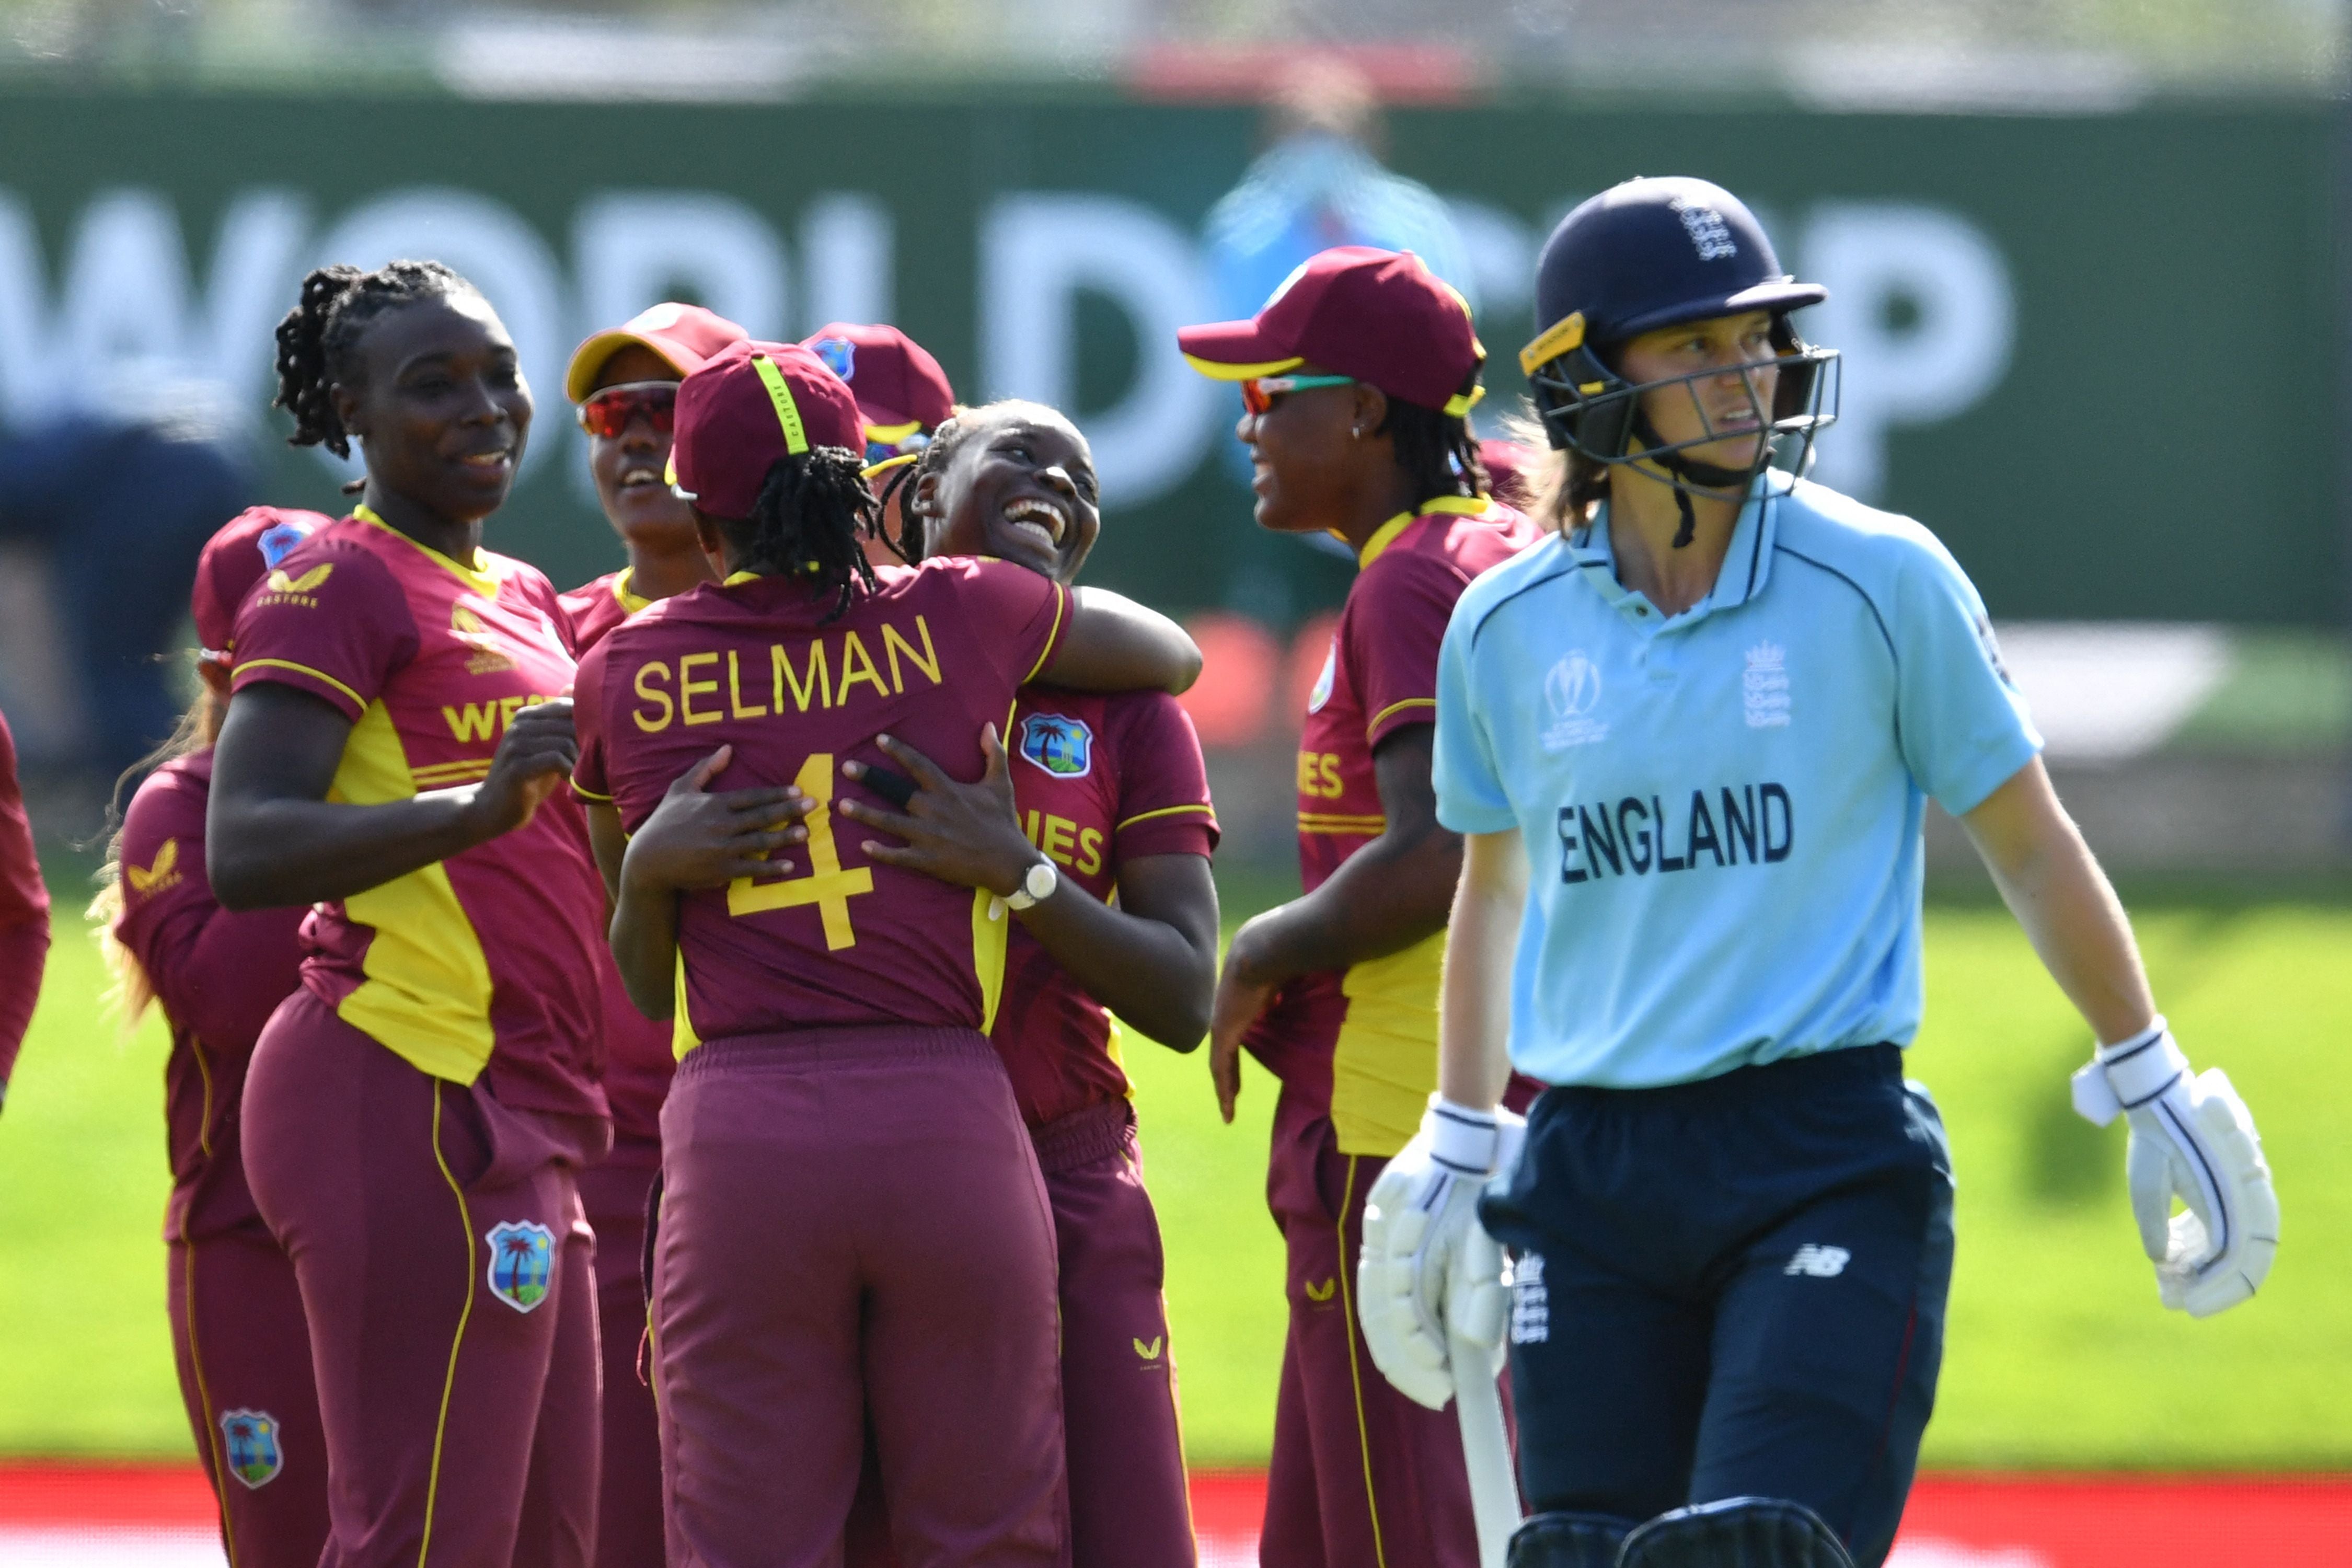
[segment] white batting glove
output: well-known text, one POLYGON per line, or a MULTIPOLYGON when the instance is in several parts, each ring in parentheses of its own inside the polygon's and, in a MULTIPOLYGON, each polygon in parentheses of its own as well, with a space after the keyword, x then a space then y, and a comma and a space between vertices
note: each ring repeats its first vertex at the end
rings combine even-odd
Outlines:
POLYGON ((1443 1409, 1454 1393, 1447 1318, 1456 1318, 1455 1333, 1482 1330, 1471 1342, 1500 1348, 1506 1309, 1501 1251, 1477 1224, 1475 1205, 1491 1176, 1515 1161, 1525 1136, 1525 1121, 1508 1110, 1477 1111, 1433 1096, 1419 1132, 1385 1167, 1367 1200, 1358 1286, 1363 1331, 1375 1364, 1401 1392, 1431 1409, 1443 1409))
POLYGON ((2279 1205, 2251 1113, 2223 1072, 2217 1068, 2194 1077, 2161 1016, 2147 1031, 2115 1045, 2098 1047, 2093 1061, 2073 1076, 2074 1104, 2084 1118, 2102 1127, 2126 1113, 2130 1132, 2126 1168, 2132 1204, 2145 1250, 2155 1265, 2162 1304, 2203 1319, 2252 1297, 2271 1269, 2279 1239, 2279 1205), (2170 1213, 2177 1195, 2187 1212, 2170 1213))

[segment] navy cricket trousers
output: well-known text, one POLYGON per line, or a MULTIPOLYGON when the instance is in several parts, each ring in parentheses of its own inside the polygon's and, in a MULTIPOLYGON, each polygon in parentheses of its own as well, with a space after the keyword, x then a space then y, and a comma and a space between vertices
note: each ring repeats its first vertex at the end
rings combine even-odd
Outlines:
POLYGON ((1531 1510, 1610 1514, 1634 1523, 1685 1504, 1750 1495, 1794 1500, 1814 1510, 1844 1540, 1861 1568, 1875 1568, 1892 1546, 1933 1402, 1953 1253, 1951 1166, 1940 1117, 1924 1089, 1905 1082, 1899 1047, 1880 1044, 1792 1058, 1690 1084, 1640 1090, 1552 1088, 1532 1108, 1527 1152, 1508 1193, 1486 1199, 1481 1218, 1516 1257, 1510 1353, 1523 1489, 1531 1510))

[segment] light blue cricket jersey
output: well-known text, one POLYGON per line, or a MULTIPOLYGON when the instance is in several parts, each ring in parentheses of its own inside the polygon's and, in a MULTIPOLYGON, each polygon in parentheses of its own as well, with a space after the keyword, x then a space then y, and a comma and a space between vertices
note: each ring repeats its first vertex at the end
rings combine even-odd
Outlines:
POLYGON ((1713 593, 1672 620, 1617 582, 1605 523, 1533 547, 1474 581, 1456 605, 1441 651, 1434 773, 1440 822, 1463 834, 1520 830, 1530 864, 1530 893, 1515 960, 1509 1055, 1517 1069, 1549 1083, 1635 1089, 1692 1080, 1794 1055, 1915 1037, 1922 1016, 1922 816, 1927 795, 1956 815, 1972 809, 2037 754, 2042 742, 1999 659, 1980 598, 1952 556, 1924 526, 1776 471, 1752 489, 1713 593))

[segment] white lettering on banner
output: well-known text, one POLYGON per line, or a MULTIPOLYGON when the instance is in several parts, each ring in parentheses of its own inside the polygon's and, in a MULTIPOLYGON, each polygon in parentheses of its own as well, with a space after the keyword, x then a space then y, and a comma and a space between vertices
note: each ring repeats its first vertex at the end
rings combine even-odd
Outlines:
POLYGON ((224 215, 199 308, 178 216, 163 194, 126 187, 99 192, 81 214, 52 310, 37 232, 16 195, 0 189, 0 412, 12 421, 32 420, 70 406, 97 406, 149 416, 184 411, 192 396, 238 417, 266 384, 273 355, 269 329, 286 306, 309 221, 301 198, 277 188, 257 187, 237 194, 224 215))
POLYGON ((807 283, 798 335, 804 336, 829 322, 874 323, 893 321, 895 312, 895 222, 887 204, 872 194, 842 192, 814 197, 803 215, 799 232, 807 283))
POLYGON ((1112 195, 1029 192, 1005 195, 991 205, 982 220, 979 308, 983 383, 989 395, 1029 397, 1070 411, 1088 435, 1107 496, 1121 507, 1142 504, 1169 491, 1192 474, 1219 421, 1217 386, 1187 367, 1173 342, 1179 326, 1213 319, 1195 237, 1150 207, 1112 195), (1126 313, 1137 344, 1135 379, 1116 404, 1099 412, 1077 409, 1076 304, 1082 290, 1104 297, 1126 313))
POLYGON ((687 297, 742 325, 755 337, 772 340, 788 331, 789 273, 783 247, 769 221, 738 199, 716 193, 673 190, 595 192, 584 201, 572 222, 573 266, 580 303, 576 336, 623 321, 662 300, 687 297))
MULTIPOLYGON (((525 375, 542 411, 561 408, 562 374, 572 342, 562 273, 552 252, 536 230, 506 205, 480 194, 454 188, 421 187, 388 192, 349 212, 320 242, 314 254, 317 263, 346 262, 371 269, 398 258, 430 258, 444 262, 475 284, 493 305, 513 338, 525 375)), ((521 471, 530 473, 564 443, 543 439, 527 445, 521 471)), ((335 465, 348 477, 360 471, 355 462, 335 465)))
POLYGON ((1867 500, 1884 492, 1889 432, 1948 421, 1975 405, 1997 386, 2011 364, 2015 312, 2010 272, 1998 246, 1975 224, 1949 210, 1908 204, 1823 204, 1813 210, 1804 230, 1800 276, 1828 287, 1829 299, 1799 319, 1805 338, 1841 351, 1844 364, 1839 423, 1822 438, 1814 478, 1867 500), (1892 326, 1889 317, 1896 306, 1907 307, 1908 323, 1892 326))

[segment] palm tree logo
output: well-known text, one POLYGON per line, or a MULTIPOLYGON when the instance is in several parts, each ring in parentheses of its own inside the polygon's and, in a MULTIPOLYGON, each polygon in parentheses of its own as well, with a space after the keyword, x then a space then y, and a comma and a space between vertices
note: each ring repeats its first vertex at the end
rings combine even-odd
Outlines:
POLYGON ((283 1457, 278 1439, 279 1423, 267 1412, 238 1408, 224 1413, 220 1418, 226 1451, 227 1468, 247 1489, 257 1489, 273 1479, 282 1471, 283 1457))
POLYGON ((534 1223, 502 1222, 489 1229, 485 1238, 490 1253, 487 1280, 493 1294, 518 1311, 528 1313, 546 1300, 551 1291, 554 1237, 549 1227, 534 1223))

